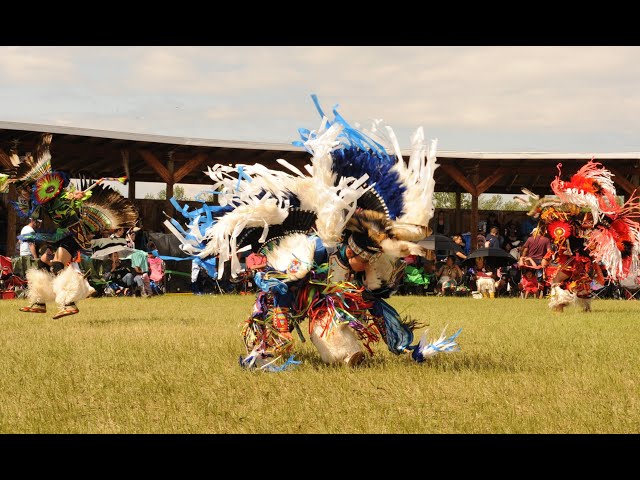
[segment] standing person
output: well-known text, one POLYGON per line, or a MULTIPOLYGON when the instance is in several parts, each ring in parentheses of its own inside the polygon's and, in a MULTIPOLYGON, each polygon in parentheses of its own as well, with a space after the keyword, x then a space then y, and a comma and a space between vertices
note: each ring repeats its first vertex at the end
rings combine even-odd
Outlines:
MULTIPOLYGON (((553 242, 553 250, 549 249, 542 260, 542 266, 558 264, 551 282, 549 306, 553 311, 562 312, 566 306, 576 302, 585 312, 591 311, 592 281, 604 284, 601 262, 613 280, 621 280, 638 271, 640 260, 640 224, 635 220, 638 210, 636 198, 632 197, 623 205, 617 204, 613 175, 599 163, 591 160, 567 180, 560 179, 560 164, 558 164, 559 175, 552 181, 551 188, 556 198, 545 199, 525 191, 534 201, 528 215, 537 217, 544 230, 553 242)), ((529 250, 528 255, 533 257, 533 252, 529 250)))
POLYGON ((501 240, 499 234, 499 227, 494 225, 489 229, 489 233, 486 237, 485 244, 485 248, 501 248, 501 240))
MULTIPOLYGON (((539 227, 537 227, 532 230, 530 235, 525 242, 521 250, 518 265, 522 267, 526 266, 525 261, 528 258, 532 259, 536 265, 540 266, 544 257, 551 248, 551 242, 550 238, 539 231, 539 227)), ((543 278, 544 268, 537 269, 537 277, 539 280, 543 278)))
MULTIPOLYGON (((38 259, 35 240, 20 240, 20 246, 19 248, 20 256, 30 256, 34 259, 38 259)), ((31 217, 29 219, 29 223, 22 228, 20 233, 20 237, 29 238, 33 238, 32 234, 36 233, 36 228, 40 226, 43 220, 31 217)))
POLYGON ((436 233, 444 235, 448 235, 449 231, 447 219, 444 210, 439 210, 436 221, 435 230, 436 233))
POLYGON ((78 313, 76 302, 85 298, 94 291, 85 278, 74 260, 79 250, 89 248, 92 237, 101 230, 133 225, 137 220, 137 211, 132 203, 110 187, 99 185, 105 180, 120 180, 123 184, 127 177, 118 179, 104 178, 81 190, 71 183, 67 174, 52 168, 50 146, 53 135, 45 132, 36 148, 35 158, 30 155, 23 157, 17 167, 15 175, 10 182, 15 184, 19 197, 14 206, 21 217, 40 218, 46 214, 57 227, 55 234, 32 232, 19 236, 21 241, 46 241, 51 244, 54 255, 50 267, 53 274, 33 267, 27 271, 28 290, 26 295, 32 304, 19 309, 23 312, 46 313, 46 302, 55 300, 60 309, 53 317, 54 319, 78 313))

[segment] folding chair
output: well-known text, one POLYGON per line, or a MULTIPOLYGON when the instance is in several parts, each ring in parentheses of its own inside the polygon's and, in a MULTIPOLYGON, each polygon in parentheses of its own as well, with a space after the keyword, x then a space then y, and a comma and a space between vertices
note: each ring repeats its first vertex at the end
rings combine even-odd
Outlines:
POLYGON ((620 282, 620 288, 626 300, 640 300, 640 273, 635 274, 631 274, 626 278, 620 282))

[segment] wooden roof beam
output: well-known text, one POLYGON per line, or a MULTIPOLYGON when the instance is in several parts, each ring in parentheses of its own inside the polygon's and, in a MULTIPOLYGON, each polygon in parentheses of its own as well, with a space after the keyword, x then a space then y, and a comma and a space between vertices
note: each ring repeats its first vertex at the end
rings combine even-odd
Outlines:
POLYGON ((442 164, 439 168, 445 172, 463 188, 464 188, 466 192, 472 194, 472 196, 477 196, 477 191, 475 186, 472 182, 468 180, 464 174, 459 168, 454 165, 450 164, 442 164))
POLYGON ((614 167, 608 166, 608 170, 614 175, 613 180, 616 184, 618 184, 630 197, 638 187, 628 180, 626 178, 618 169, 614 167))
POLYGON ((161 177, 165 183, 170 184, 174 183, 173 175, 158 159, 153 153, 147 150, 142 149, 138 150, 138 151, 146 163, 161 177))
POLYGON ((480 195, 493 185, 505 175, 506 171, 505 167, 498 167, 492 174, 485 178, 477 184, 476 189, 477 195, 480 195))
POLYGON ((198 168, 208 159, 208 155, 204 153, 200 153, 195 156, 189 160, 177 170, 175 172, 173 176, 175 184, 179 182, 186 176, 198 168))
POLYGON ((1 165, 6 168, 11 168, 12 166, 11 160, 10 158, 2 148, 0 148, 0 165, 1 165))

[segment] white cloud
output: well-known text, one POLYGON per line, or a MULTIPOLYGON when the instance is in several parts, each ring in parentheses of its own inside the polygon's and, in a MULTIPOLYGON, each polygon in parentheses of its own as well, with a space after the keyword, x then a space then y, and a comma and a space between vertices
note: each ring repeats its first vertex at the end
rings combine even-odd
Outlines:
POLYGON ((6 46, 0 48, 0 83, 9 86, 14 82, 22 84, 30 84, 67 79, 71 79, 74 71, 74 65, 66 50, 55 47, 32 47, 6 46))
MULTIPOLYGON (((640 92, 640 47, 383 47, 333 46, 265 47, 253 46, 164 47, 0 47, 0 94, 5 120, 29 121, 172 135, 285 142, 295 137, 297 127, 317 128, 319 122, 308 94, 317 93, 326 111, 339 102, 341 113, 350 121, 365 124, 372 118, 382 118, 398 131, 409 131, 422 124, 428 133, 443 130, 455 138, 441 139, 447 146, 464 145, 470 133, 492 136, 496 142, 492 150, 499 151, 510 138, 529 135, 544 143, 545 135, 574 134, 588 138, 592 133, 607 134, 613 143, 617 134, 632 135, 640 129, 640 92)), ((566 150, 578 149, 567 144, 566 150)))

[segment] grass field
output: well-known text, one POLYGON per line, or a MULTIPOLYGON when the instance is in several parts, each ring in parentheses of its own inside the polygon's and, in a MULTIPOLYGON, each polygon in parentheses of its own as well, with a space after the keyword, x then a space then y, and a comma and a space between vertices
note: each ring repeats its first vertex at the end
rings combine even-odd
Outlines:
POLYGON ((448 334, 463 326, 459 341, 462 350, 418 365, 407 356, 395 356, 381 344, 365 366, 355 369, 322 365, 311 342, 297 342, 296 355, 305 362, 291 371, 275 373, 245 371, 238 366, 238 356, 244 351, 240 336, 241 325, 251 308, 252 296, 210 296, 172 295, 149 298, 96 298, 80 302, 80 314, 53 321, 54 304, 46 315, 17 312, 25 300, 0 300, 0 433, 638 433, 640 429, 640 301, 595 300, 592 313, 583 313, 573 307, 561 314, 550 312, 545 300, 395 297, 390 302, 402 313, 429 324, 433 337, 448 323, 448 334))

